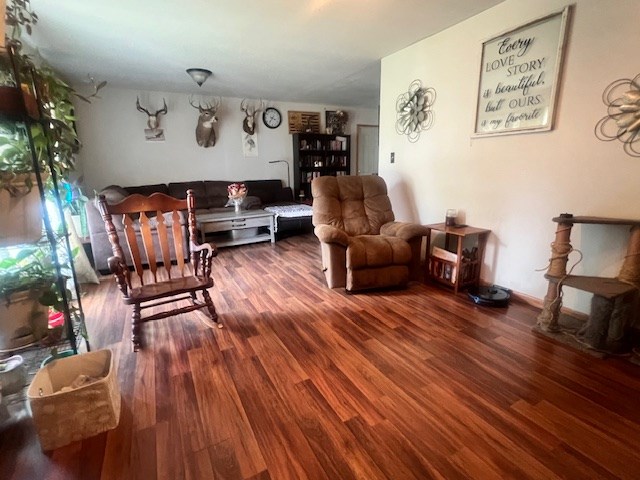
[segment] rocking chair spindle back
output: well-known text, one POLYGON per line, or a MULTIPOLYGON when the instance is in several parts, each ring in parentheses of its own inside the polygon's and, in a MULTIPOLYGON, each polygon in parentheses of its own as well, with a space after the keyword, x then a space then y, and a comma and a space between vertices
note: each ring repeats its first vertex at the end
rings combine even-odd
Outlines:
POLYGON ((132 339, 136 352, 141 346, 140 323, 206 307, 210 316, 220 327, 212 300, 207 289, 213 286, 211 275, 212 258, 217 255, 217 249, 210 244, 198 245, 196 232, 195 199, 193 191, 188 189, 186 200, 180 200, 161 193, 155 193, 147 197, 137 194, 131 195, 118 203, 109 205, 103 195, 99 197, 99 207, 112 248, 113 254, 108 263, 126 304, 133 304, 132 327, 132 339), (121 216, 124 229, 124 235, 132 263, 139 282, 137 288, 132 285, 131 276, 113 219, 114 215, 121 216), (190 300, 192 304, 166 312, 161 312, 142 318, 141 309, 184 299, 190 300), (186 242, 181 213, 187 211, 191 268, 186 265, 183 253, 186 242), (171 245, 176 253, 176 267, 171 266, 171 245), (198 302, 196 294, 200 290, 205 303, 198 302), (159 276, 157 267, 160 260, 164 268, 159 276), (181 296, 170 300, 157 301, 163 298, 181 296), (145 272, 150 272, 150 278, 145 279, 145 272), (152 304, 142 304, 154 300, 152 304))

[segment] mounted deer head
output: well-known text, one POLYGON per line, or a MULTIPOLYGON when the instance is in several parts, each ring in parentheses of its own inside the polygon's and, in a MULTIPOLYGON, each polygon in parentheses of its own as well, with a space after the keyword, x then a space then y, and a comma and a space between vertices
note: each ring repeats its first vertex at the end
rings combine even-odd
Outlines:
POLYGON ((137 110, 144 113, 148 116, 147 124, 149 129, 153 130, 158 129, 160 121, 159 116, 167 113, 168 110, 165 99, 163 97, 163 103, 164 105, 162 109, 158 110, 153 114, 152 114, 146 109, 142 107, 139 102, 139 98, 137 96, 136 106, 137 110))
POLYGON ((206 148, 214 146, 216 142, 216 138, 213 124, 217 122, 216 112, 220 105, 221 101, 219 97, 214 100, 214 103, 208 103, 203 106, 200 102, 196 106, 190 97, 189 99, 189 103, 200 112, 196 129, 196 139, 198 145, 206 148))
POLYGON ((250 102, 243 98, 240 108, 245 115, 245 119, 243 121, 243 131, 252 136, 255 132, 255 115, 264 108, 264 102, 260 99, 259 104, 255 101, 250 102))

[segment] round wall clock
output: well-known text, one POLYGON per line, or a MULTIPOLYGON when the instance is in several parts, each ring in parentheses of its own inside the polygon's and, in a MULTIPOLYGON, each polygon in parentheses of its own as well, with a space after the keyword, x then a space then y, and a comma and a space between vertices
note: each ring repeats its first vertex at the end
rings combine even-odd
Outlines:
POLYGON ((398 96, 396 103, 397 118, 396 127, 397 133, 407 135, 410 142, 417 142, 421 131, 429 129, 433 125, 434 117, 434 113, 432 109, 437 94, 433 88, 424 88, 420 80, 414 80, 410 85, 407 91, 398 96))
POLYGON ((282 116, 279 110, 274 107, 269 107, 264 110, 262 117, 263 117, 263 123, 269 128, 274 129, 280 126, 282 120, 282 116))

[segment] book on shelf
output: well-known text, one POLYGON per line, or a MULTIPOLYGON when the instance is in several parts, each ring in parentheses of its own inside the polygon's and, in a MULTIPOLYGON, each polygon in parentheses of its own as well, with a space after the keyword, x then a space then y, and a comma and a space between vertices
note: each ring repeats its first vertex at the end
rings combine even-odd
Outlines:
POLYGON ((301 182, 304 183, 309 183, 315 178, 321 177, 320 172, 316 171, 312 171, 310 172, 306 172, 302 173, 301 178, 301 182))
POLYGON ((346 148, 347 142, 345 137, 336 137, 336 139, 329 141, 328 145, 328 149, 334 151, 346 151, 347 147, 346 148))

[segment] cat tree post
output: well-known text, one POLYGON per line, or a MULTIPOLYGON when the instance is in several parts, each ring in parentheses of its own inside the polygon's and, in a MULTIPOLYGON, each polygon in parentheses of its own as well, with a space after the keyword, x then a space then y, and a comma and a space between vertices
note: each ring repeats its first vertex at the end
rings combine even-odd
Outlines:
POLYGON ((593 294, 590 313, 587 320, 579 329, 574 331, 576 342, 602 353, 625 353, 632 349, 634 340, 633 325, 637 324, 640 306, 640 220, 579 216, 564 214, 552 220, 558 224, 555 240, 552 244, 552 253, 549 267, 545 276, 549 283, 542 311, 538 317, 537 330, 548 333, 552 336, 557 332, 568 328, 573 329, 569 321, 562 325, 563 319, 560 314, 563 287, 570 287, 593 294), (572 274, 567 271, 568 256, 572 250, 570 239, 571 228, 576 224, 609 225, 616 226, 627 225, 631 227, 629 243, 624 261, 619 274, 616 278, 572 274))
POLYGON ((561 287, 557 279, 564 277, 567 274, 566 269, 569 253, 573 250, 570 241, 571 231, 573 224, 570 220, 573 216, 569 214, 561 214, 559 217, 552 219, 558 223, 554 241, 551 245, 551 256, 549 266, 547 270, 546 277, 549 279, 547 292, 544 299, 543 309, 537 319, 538 324, 542 330, 552 332, 556 332, 560 330, 558 323, 561 305, 560 298, 561 287))
POLYGON ((634 225, 631 229, 630 238, 626 255, 618 277, 619 281, 633 285, 640 289, 640 225, 634 225))

